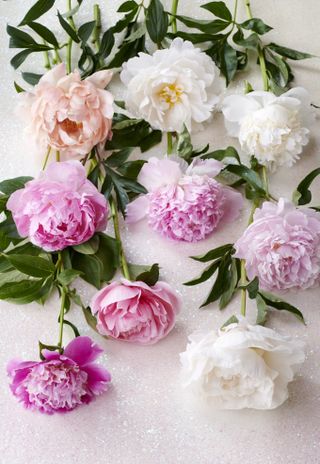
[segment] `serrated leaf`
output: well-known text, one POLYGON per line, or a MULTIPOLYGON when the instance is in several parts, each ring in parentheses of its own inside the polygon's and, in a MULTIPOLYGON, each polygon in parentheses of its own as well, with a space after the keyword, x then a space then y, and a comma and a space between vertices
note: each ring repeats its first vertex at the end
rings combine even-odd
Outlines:
POLYGON ((209 11, 217 17, 218 17, 227 21, 230 22, 232 21, 232 15, 230 11, 227 7, 224 2, 220 1, 214 1, 201 6, 201 8, 203 8, 209 11))
POLYGON ((161 44, 161 43, 165 36, 167 32, 169 22, 167 13, 164 10, 162 3, 158 0, 151 0, 146 12, 146 24, 147 30, 152 41, 157 44, 161 44))
POLYGON ((211 250, 204 255, 196 256, 191 256, 191 258, 197 261, 203 262, 207 262, 221 257, 225 255, 226 253, 230 253, 233 247, 233 244, 226 244, 221 246, 220 246, 212 250, 211 250))
POLYGON ((264 23, 261 19, 257 18, 252 18, 240 24, 240 27, 245 28, 243 29, 251 30, 257 33, 257 34, 262 35, 272 30, 272 27, 271 27, 264 23))
POLYGON ((55 272, 55 266, 49 260, 39 257, 30 255, 22 254, 11 254, 6 256, 6 258, 11 265, 18 270, 23 273, 29 276, 37 277, 41 277, 45 278, 51 275, 55 272))
POLYGON ((42 16, 44 14, 51 9, 55 2, 55 0, 38 0, 28 11, 19 25, 20 26, 27 24, 42 16))

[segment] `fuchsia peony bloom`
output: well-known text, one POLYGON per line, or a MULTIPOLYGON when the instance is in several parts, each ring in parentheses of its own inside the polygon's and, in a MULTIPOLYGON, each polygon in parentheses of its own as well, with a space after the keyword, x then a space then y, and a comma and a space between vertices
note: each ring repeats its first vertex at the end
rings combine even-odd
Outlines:
POLYGON ((45 361, 22 361, 12 360, 8 365, 8 374, 12 381, 10 387, 13 393, 26 408, 48 414, 68 412, 80 405, 90 403, 95 397, 107 390, 111 377, 107 370, 94 363, 95 360, 103 350, 88 337, 83 336, 76 338, 67 345, 63 354, 45 349, 41 351, 45 361))
POLYGON ((45 149, 48 145, 68 156, 85 156, 95 145, 111 136, 111 128, 113 113, 113 95, 104 89, 112 77, 112 73, 107 70, 97 72, 82 81, 78 71, 66 75, 65 64, 60 64, 45 74, 31 92, 25 92, 22 96, 22 103, 19 109, 22 117, 28 121, 27 130, 35 140, 40 149, 45 149))
POLYGON ((297 208, 291 202, 281 198, 278 203, 265 202, 260 209, 257 209, 254 215, 254 221, 246 230, 240 239, 235 243, 236 257, 246 260, 247 275, 250 280, 257 276, 262 289, 273 291, 293 288, 300 289, 305 289, 320 283, 320 213, 308 208, 297 208))
POLYGON ((91 303, 92 312, 97 315, 97 328, 100 333, 120 340, 141 344, 154 344, 164 337, 170 332, 174 325, 176 315, 180 309, 180 300, 168 284, 162 282, 158 282, 152 287, 143 282, 131 282, 122 278, 121 282, 113 282, 102 289, 96 294, 91 303))
POLYGON ((240 194, 232 189, 224 186, 211 178, 219 173, 224 166, 221 162, 211 159, 205 160, 197 159, 189 166, 182 160, 175 157, 160 160, 152 157, 142 168, 137 180, 148 190, 148 194, 138 198, 128 205, 127 212, 127 223, 137 222, 147 215, 149 225, 161 234, 171 239, 190 242, 194 242, 204 239, 216 228, 220 222, 228 222, 236 219, 242 206, 242 198, 240 194))
POLYGON ((47 251, 53 251, 60 250, 68 246, 77 245, 89 240, 96 231, 104 230, 106 226, 108 210, 106 199, 86 177, 86 171, 79 161, 70 161, 50 164, 46 171, 41 173, 39 178, 26 183, 25 187, 14 192, 10 197, 6 207, 11 211, 19 233, 23 237, 29 237, 31 242, 47 251))

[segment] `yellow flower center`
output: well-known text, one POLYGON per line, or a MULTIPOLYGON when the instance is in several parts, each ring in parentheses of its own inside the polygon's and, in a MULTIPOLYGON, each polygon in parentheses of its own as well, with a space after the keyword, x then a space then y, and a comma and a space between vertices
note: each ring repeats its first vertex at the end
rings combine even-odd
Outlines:
POLYGON ((181 86, 175 83, 171 84, 165 85, 159 93, 159 96, 162 101, 168 103, 171 107, 180 102, 181 100, 181 96, 183 92, 183 90, 181 86))

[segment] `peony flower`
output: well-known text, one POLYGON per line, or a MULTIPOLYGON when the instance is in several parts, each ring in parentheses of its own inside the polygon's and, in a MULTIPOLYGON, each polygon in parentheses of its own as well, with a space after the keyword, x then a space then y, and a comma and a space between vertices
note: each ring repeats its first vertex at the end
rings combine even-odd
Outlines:
POLYGON ((80 405, 90 403, 98 395, 106 391, 111 380, 110 372, 93 362, 103 350, 88 337, 83 336, 76 338, 68 344, 62 355, 55 351, 42 350, 44 361, 25 361, 12 360, 8 365, 8 374, 11 379, 10 387, 13 393, 26 408, 48 414, 68 412, 80 405))
POLYGON ((273 169, 280 166, 286 166, 291 167, 299 158, 304 146, 308 143, 313 116, 310 105, 310 97, 305 89, 298 87, 292 89, 278 97, 271 92, 259 91, 254 91, 245 95, 232 95, 225 98, 222 109, 225 119, 225 125, 230 135, 238 138, 242 149, 249 155, 254 155, 260 163, 273 169))
POLYGON ((42 173, 38 179, 27 182, 24 188, 16 191, 10 196, 7 205, 8 210, 11 211, 20 236, 29 238, 31 242, 47 251, 57 251, 69 246, 80 244, 89 240, 96 231, 104 230, 106 226, 108 210, 106 199, 86 177, 86 171, 79 161, 74 160, 63 162, 54 162, 42 173))
POLYGON ((157 343, 161 339, 165 337, 172 329, 174 325, 176 315, 180 309, 180 300, 170 286, 164 282, 157 282, 154 286, 150 286, 143 282, 137 281, 133 282, 123 279, 119 282, 113 282, 100 290, 94 297, 91 303, 92 313, 97 315, 97 330, 102 334, 120 340, 144 345, 157 343))
POLYGON ((218 336, 212 331, 202 335, 192 335, 185 351, 180 356, 185 380, 184 385, 196 397, 207 400, 209 404, 218 409, 241 409, 245 408, 262 409, 273 409, 281 405, 288 397, 287 384, 292 381, 298 364, 304 362, 303 342, 281 335, 273 330, 258 325, 254 326, 248 324, 243 320, 238 324, 229 324, 218 336))
POLYGON ((149 226, 162 235, 168 238, 181 241, 194 242, 201 240, 208 236, 220 223, 232 221, 238 217, 242 204, 242 196, 236 191, 217 182, 208 176, 216 176, 223 167, 222 163, 213 159, 204 160, 198 159, 193 161, 189 167, 182 159, 172 157, 160 160, 152 157, 142 168, 137 180, 147 189, 149 193, 136 199, 127 206, 127 223, 134 223, 147 216, 149 226))
POLYGON ((67 75, 64 64, 59 64, 45 74, 31 92, 22 93, 22 101, 18 110, 23 118, 28 122, 27 131, 34 139, 38 147, 43 150, 48 146, 60 151, 65 155, 70 157, 85 156, 97 144, 111 137, 111 128, 113 113, 113 95, 104 89, 111 79, 112 73, 106 70, 97 72, 82 81, 78 70, 67 75))
POLYGON ((120 76, 127 89, 126 105, 128 110, 138 117, 148 121, 153 128, 165 131, 173 131, 182 132, 184 123, 190 132, 194 124, 205 122, 210 116, 212 111, 219 101, 220 86, 219 71, 211 59, 199 48, 195 48, 191 42, 176 38, 168 49, 157 50, 152 56, 140 52, 138 57, 131 58, 124 66, 120 76))
POLYGON ((265 202, 260 209, 257 209, 254 215, 254 221, 234 245, 236 250, 235 256, 246 261, 246 271, 250 280, 257 276, 262 289, 273 291, 291 289, 309 288, 320 283, 320 213, 308 208, 297 208, 290 202, 281 198, 278 203, 265 202))

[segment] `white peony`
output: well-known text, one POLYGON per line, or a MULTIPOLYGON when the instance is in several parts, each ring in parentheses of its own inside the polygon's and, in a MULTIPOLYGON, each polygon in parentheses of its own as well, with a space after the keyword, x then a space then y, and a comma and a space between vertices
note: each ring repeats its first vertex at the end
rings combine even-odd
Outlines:
POLYGON ((141 53, 124 64, 120 77, 127 88, 126 102, 128 110, 138 117, 148 121, 153 128, 165 131, 172 131, 181 132, 185 123, 190 132, 195 123, 202 123, 209 118, 213 109, 218 102, 221 84, 218 68, 208 56, 198 48, 195 48, 191 42, 176 38, 168 49, 157 50, 153 55, 141 53))
POLYGON ((259 91, 254 91, 245 95, 232 95, 224 98, 222 110, 225 118, 225 125, 230 136, 238 137, 242 149, 249 155, 254 155, 260 163, 273 169, 279 166, 286 166, 290 167, 298 160, 303 148, 309 141, 310 128, 313 118, 310 97, 305 89, 298 87, 292 89, 278 97, 271 92, 259 91))
POLYGON ((240 320, 239 324, 230 324, 218 336, 212 331, 204 335, 192 335, 186 350, 180 355, 185 382, 184 386, 197 397, 204 398, 214 407, 218 409, 241 409, 245 408, 262 409, 274 409, 283 403, 288 397, 287 384, 293 380, 296 366, 304 361, 303 342, 278 334, 274 330, 257 325, 255 326, 247 324, 244 320, 240 320))

